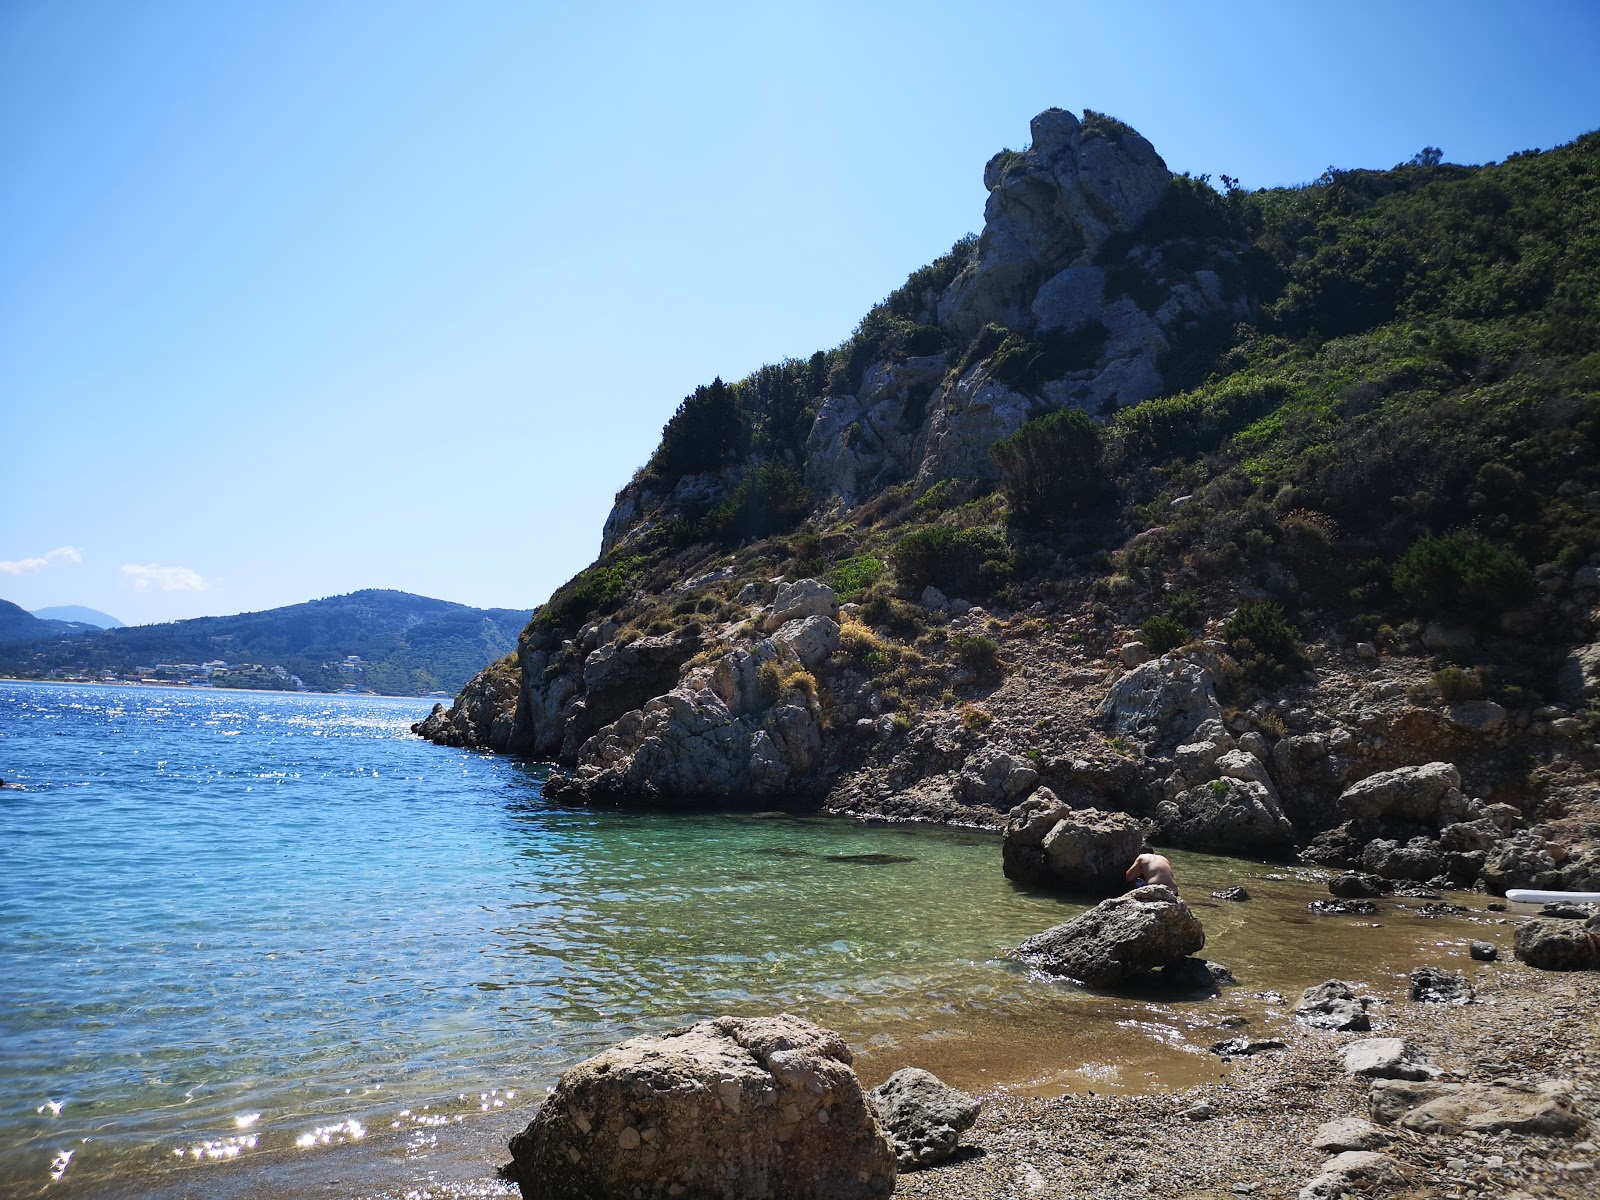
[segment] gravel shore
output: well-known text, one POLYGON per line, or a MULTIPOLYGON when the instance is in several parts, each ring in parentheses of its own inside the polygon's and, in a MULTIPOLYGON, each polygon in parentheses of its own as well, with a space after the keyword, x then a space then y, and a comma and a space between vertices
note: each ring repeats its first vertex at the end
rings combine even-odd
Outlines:
MULTIPOLYGON (((1481 1082, 1502 1078, 1572 1081, 1580 1114, 1593 1122, 1600 1114, 1600 990, 1594 973, 1546 974, 1506 961, 1479 974, 1477 1000, 1462 1007, 1399 1001, 1373 1007, 1373 1032, 1340 1034, 1291 1026, 1271 1030, 1287 1048, 1240 1060, 1227 1081, 1163 1095, 1073 1096, 1043 1100, 997 1095, 986 1097, 984 1112, 952 1162, 901 1176, 896 1195, 932 1200, 1008 1197, 1095 1198, 1142 1196, 1173 1198, 1293 1197, 1320 1172, 1327 1156, 1310 1146, 1320 1124, 1343 1116, 1367 1116, 1367 1085, 1343 1075, 1342 1047, 1366 1037, 1403 1037, 1454 1080, 1481 1082)), ((1570 1140, 1499 1134, 1426 1137, 1403 1133, 1385 1151, 1410 1173, 1410 1184, 1384 1193, 1396 1197, 1592 1198, 1600 1193, 1600 1156, 1593 1141, 1600 1129, 1594 1125, 1570 1140)))

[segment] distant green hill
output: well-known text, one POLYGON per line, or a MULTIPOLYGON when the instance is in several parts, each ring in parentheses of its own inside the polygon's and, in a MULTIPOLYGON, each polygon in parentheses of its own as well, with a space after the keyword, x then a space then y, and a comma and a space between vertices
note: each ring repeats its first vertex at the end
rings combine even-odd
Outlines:
POLYGON ((84 631, 88 626, 81 622, 63 620, 43 619, 8 601, 0 600, 0 643, 22 642, 55 637, 84 631))
MULTIPOLYGON (((527 610, 481 609, 392 590, 367 590, 261 612, 88 632, 39 631, 26 643, 12 641, 0 647, 0 675, 37 678, 59 675, 98 675, 109 671, 122 678, 143 676, 157 668, 225 662, 228 670, 214 673, 213 681, 225 686, 286 687, 285 676, 296 676, 310 690, 336 691, 351 685, 383 694, 412 695, 460 688, 477 670, 515 648, 517 636, 531 615, 527 610)), ((10 609, 45 627, 63 624, 39 621, 11 604, 0 610, 0 631, 17 623, 5 624, 10 609)), ((177 670, 161 673, 164 678, 192 678, 200 672, 177 670)))
POLYGON ((100 629, 117 628, 126 627, 124 622, 106 613, 79 605, 66 605, 33 610, 33 615, 42 619, 90 625, 100 629))

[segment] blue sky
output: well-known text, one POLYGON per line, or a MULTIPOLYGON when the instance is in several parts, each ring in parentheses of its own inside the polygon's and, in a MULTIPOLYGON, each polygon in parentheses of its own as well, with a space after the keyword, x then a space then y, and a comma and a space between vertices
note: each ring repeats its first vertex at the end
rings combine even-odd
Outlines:
POLYGON ((335 0, 9 0, 0 7, 0 597, 31 607, 83 603, 135 622, 258 609, 366 587, 392 587, 483 606, 530 607, 593 558, 613 493, 650 454, 665 418, 694 385, 839 343, 871 304, 982 221, 982 165, 996 149, 1026 145, 1029 117, 1050 105, 1106 111, 1140 128, 1175 170, 1238 175, 1248 187, 1306 182, 1329 166, 1390 166, 1432 143, 1462 163, 1558 144, 1600 124, 1600 6, 1593 4, 878 3, 568 4, 335 0))

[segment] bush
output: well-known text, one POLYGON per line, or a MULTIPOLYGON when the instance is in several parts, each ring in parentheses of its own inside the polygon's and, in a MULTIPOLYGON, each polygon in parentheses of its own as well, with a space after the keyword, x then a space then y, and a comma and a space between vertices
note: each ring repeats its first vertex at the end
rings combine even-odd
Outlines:
POLYGON ((901 583, 919 590, 931 584, 956 592, 989 590, 1008 579, 1012 569, 1011 551, 1004 534, 996 529, 980 526, 968 529, 958 529, 945 525, 930 525, 915 529, 902 537, 890 554, 890 560, 901 583))
POLYGON ((710 386, 701 386, 683 400, 663 429, 661 441, 649 464, 651 470, 670 480, 684 475, 719 470, 739 441, 743 428, 736 396, 718 377, 710 386))
POLYGON ((1483 695, 1484 685, 1481 673, 1475 669, 1465 669, 1455 666, 1446 666, 1432 675, 1432 682, 1442 699, 1449 703, 1477 700, 1483 695))
POLYGON ((540 626, 574 628, 598 610, 613 607, 629 593, 642 572, 647 560, 641 556, 632 556, 604 565, 598 563, 586 569, 557 589, 535 615, 534 622, 540 626))
POLYGON ((1526 562, 1512 551, 1496 546, 1471 531, 1457 531, 1442 536, 1426 535, 1414 543, 1394 568, 1393 580, 1396 591, 1420 611, 1471 621, 1493 616, 1532 598, 1535 584, 1526 562))
POLYGON ((1098 321, 1090 321, 1071 333, 1051 333, 1034 340, 1009 331, 987 357, 986 364, 991 377, 1019 391, 1034 393, 1045 382, 1060 378, 1069 373, 1094 367, 1103 351, 1108 335, 1106 327, 1098 321))
POLYGON ((1268 601, 1251 600, 1243 603, 1224 625, 1223 634, 1247 679, 1260 683, 1285 682, 1294 672, 1306 669, 1310 665, 1295 630, 1288 622, 1279 606, 1268 601))
POLYGON ((949 639, 949 646, 957 661, 976 676, 987 677, 998 673, 1001 665, 999 644, 993 638, 963 633, 957 633, 949 639))
POLYGON ((856 601, 879 581, 885 569, 884 561, 868 554, 841 560, 829 575, 828 581, 843 601, 856 601))
POLYGON ((1139 630, 1139 639, 1149 650, 1158 655, 1186 643, 1189 639, 1189 629, 1184 623, 1167 616, 1156 616, 1144 621, 1139 630))
POLYGON ((811 494, 804 484, 801 472, 777 459, 767 459, 749 469, 730 495, 707 515, 704 524, 706 538, 726 541, 767 536, 790 528, 807 514, 811 505, 811 494))
POLYGON ((1099 426, 1085 413, 1077 409, 1062 409, 1027 422, 1014 434, 995 443, 989 453, 1002 471, 1001 485, 1020 524, 1035 525, 1076 512, 1096 495, 1101 487, 1099 426))

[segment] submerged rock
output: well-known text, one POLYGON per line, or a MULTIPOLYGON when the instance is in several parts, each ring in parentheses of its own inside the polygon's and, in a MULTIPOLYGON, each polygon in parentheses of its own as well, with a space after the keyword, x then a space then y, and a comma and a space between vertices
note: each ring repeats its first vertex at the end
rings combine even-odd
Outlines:
POLYGON ((1069 978, 1092 988, 1113 987, 1197 952, 1205 946, 1205 933, 1198 919, 1169 888, 1151 884, 1103 902, 1073 920, 1028 938, 1017 949, 1018 956, 1041 971, 1069 978))
POLYGON ((528 1126, 509 1142, 524 1200, 633 1200, 635 1196, 742 1197, 752 1200, 863 1200, 891 1195, 896 1179, 895 1153, 853 1071, 851 1053, 838 1035, 794 1016, 766 1018, 719 1018, 665 1035, 631 1039, 564 1072, 528 1126))

